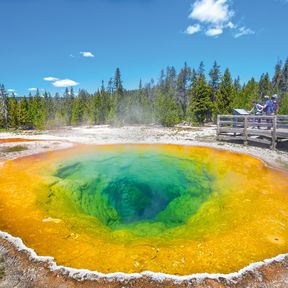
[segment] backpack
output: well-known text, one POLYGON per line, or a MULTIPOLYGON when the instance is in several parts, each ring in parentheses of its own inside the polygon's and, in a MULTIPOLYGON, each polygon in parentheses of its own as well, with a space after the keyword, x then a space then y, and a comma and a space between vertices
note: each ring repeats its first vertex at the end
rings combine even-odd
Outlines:
POLYGON ((274 104, 272 100, 268 100, 265 105, 266 106, 264 110, 264 112, 268 113, 269 114, 273 113, 274 111, 274 104))

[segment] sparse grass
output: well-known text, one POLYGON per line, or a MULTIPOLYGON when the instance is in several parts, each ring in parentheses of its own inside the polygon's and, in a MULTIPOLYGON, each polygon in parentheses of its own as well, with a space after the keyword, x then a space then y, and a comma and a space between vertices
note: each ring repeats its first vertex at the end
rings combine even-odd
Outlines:
POLYGON ((23 151, 28 150, 28 147, 26 146, 21 145, 17 145, 15 146, 9 147, 2 149, 1 153, 2 152, 7 153, 19 152, 23 151))
POLYGON ((9 129, 0 128, 0 133, 5 133, 9 132, 13 133, 15 131, 7 130, 9 129))
POLYGON ((29 129, 8 129, 0 128, 0 133, 9 133, 19 135, 23 135, 21 134, 28 135, 39 135, 43 134, 43 130, 29 129))

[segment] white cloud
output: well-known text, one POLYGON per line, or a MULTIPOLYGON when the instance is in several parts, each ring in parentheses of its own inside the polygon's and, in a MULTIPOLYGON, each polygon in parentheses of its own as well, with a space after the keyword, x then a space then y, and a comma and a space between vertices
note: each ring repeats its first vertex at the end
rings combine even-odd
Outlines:
POLYGON ((14 89, 8 89, 7 91, 11 93, 13 93, 17 91, 14 89))
POLYGON ((255 34, 255 32, 249 28, 248 28, 244 26, 242 27, 240 27, 237 31, 237 32, 234 36, 234 38, 238 38, 246 35, 251 35, 255 34))
POLYGON ((64 79, 62 80, 58 80, 52 83, 54 85, 52 86, 59 87, 70 87, 79 85, 80 84, 75 81, 68 79, 64 79))
POLYGON ((30 88, 27 90, 32 92, 34 91, 37 91, 37 88, 30 88))
POLYGON ((223 33, 223 29, 220 27, 212 27, 214 28, 209 28, 205 33, 207 36, 211 37, 215 37, 221 35, 223 33))
POLYGON ((52 77, 48 76, 50 77, 44 77, 43 80, 48 81, 53 81, 51 82, 59 80, 58 78, 52 77))
POLYGON ((234 23, 235 12, 232 7, 232 0, 195 0, 192 6, 192 10, 189 16, 189 18, 194 20, 197 23, 188 27, 185 32, 191 35, 202 30, 206 36, 212 37, 216 37, 224 33, 228 29, 234 30, 234 38, 238 38, 244 35, 252 34, 256 33, 245 26, 241 27, 234 23))
POLYGON ((185 32, 187 34, 191 35, 201 31, 201 26, 198 24, 194 24, 196 25, 192 25, 188 26, 185 32))
POLYGON ((94 58, 95 57, 92 52, 87 51, 85 52, 80 52, 80 53, 83 57, 87 57, 94 58))
POLYGON ((234 14, 234 12, 229 6, 229 1, 227 0, 198 0, 193 4, 193 8, 191 13, 189 17, 195 20, 206 23, 219 24, 217 25, 222 24, 229 21, 234 14))
POLYGON ((231 29, 235 29, 236 27, 236 25, 230 21, 229 21, 226 26, 231 29))

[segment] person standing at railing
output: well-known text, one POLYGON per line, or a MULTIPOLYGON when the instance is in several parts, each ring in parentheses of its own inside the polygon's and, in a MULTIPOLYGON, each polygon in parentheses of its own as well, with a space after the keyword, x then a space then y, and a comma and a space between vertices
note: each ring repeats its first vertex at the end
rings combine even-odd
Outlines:
POLYGON ((274 112, 274 106, 272 98, 271 100, 270 98, 268 95, 264 96, 265 102, 265 103, 263 107, 263 112, 268 116, 272 115, 274 112))
POLYGON ((263 111, 263 105, 260 103, 254 100, 253 103, 253 108, 252 108, 250 112, 249 110, 249 114, 258 115, 262 115, 263 111))
MULTIPOLYGON (((272 99, 270 99, 270 97, 266 95, 265 97, 264 95, 264 99, 266 100, 265 104, 263 108, 264 113, 268 116, 272 116, 274 112, 274 105, 272 99)), ((272 126, 272 119, 267 119, 267 129, 270 130, 272 126)))
MULTIPOLYGON (((262 115, 263 111, 263 105, 260 103, 254 100, 253 103, 253 107, 249 113, 250 114, 252 114, 258 116, 262 115)), ((252 129, 256 129, 257 122, 258 123, 260 123, 261 119, 254 119, 253 121, 255 125, 255 126, 252 127, 252 129)), ((258 124, 257 128, 260 129, 260 127, 258 124)))
POLYGON ((277 115, 279 111, 278 96, 279 95, 275 94, 272 96, 273 108, 273 114, 276 115, 277 115))

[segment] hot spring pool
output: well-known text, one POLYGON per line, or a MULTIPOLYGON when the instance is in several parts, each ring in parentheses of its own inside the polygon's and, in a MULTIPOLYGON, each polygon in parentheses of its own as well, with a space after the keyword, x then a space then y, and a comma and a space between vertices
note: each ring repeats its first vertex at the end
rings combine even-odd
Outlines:
POLYGON ((96 146, 82 145, 71 149, 53 152, 6 162, 0 169, 0 230, 21 238, 27 246, 33 248, 38 255, 53 256, 58 264, 75 268, 83 268, 105 273, 118 272, 135 272, 150 271, 181 275, 196 273, 228 273, 237 271, 251 263, 273 257, 279 254, 288 252, 288 189, 287 174, 267 168, 261 161, 246 155, 238 154, 207 148, 170 145, 116 145, 96 146))

